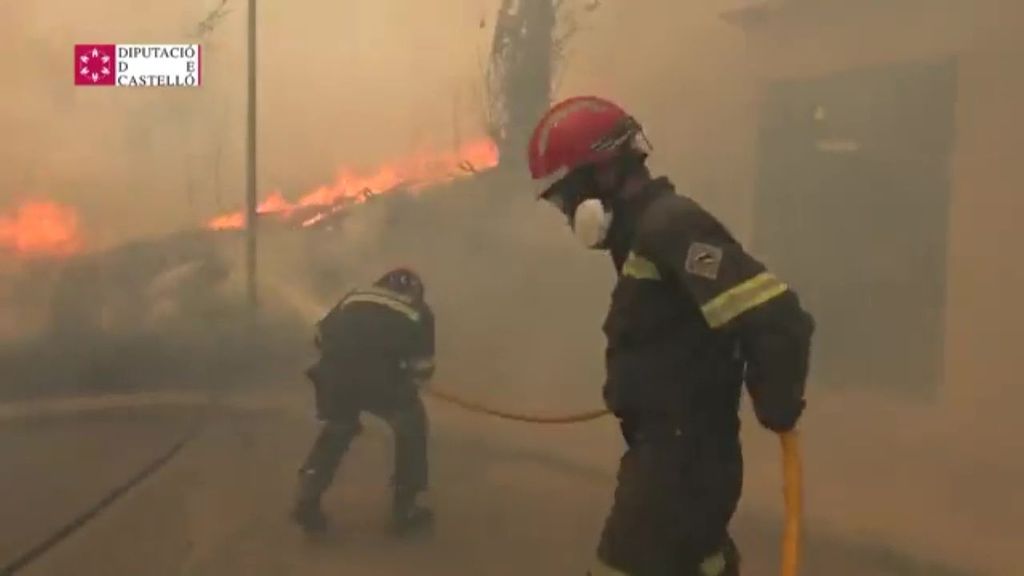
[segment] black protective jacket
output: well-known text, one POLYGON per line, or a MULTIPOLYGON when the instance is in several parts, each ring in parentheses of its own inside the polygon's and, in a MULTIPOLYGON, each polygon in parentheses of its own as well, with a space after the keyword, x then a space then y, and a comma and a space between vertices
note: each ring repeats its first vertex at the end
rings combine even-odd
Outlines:
POLYGON ((330 405, 338 402, 379 404, 389 402, 414 392, 416 381, 430 379, 434 370, 435 323, 431 308, 424 301, 416 301, 394 292, 375 287, 348 293, 317 325, 316 342, 321 354, 320 360, 306 372, 317 388, 318 405, 322 414, 332 412, 330 405))
POLYGON ((693 432, 733 435, 738 433, 740 395, 745 381, 760 423, 777 433, 792 429, 802 413, 813 319, 801 307, 796 294, 748 254, 719 221, 687 197, 676 194, 672 182, 660 177, 616 211, 617 226, 613 228, 610 248, 619 275, 604 328, 607 338, 605 399, 610 409, 632 427, 657 422, 693 432))

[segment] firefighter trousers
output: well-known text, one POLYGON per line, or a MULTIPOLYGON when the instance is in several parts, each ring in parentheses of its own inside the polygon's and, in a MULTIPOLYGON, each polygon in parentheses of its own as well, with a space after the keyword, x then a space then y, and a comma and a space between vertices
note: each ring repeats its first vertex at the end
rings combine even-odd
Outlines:
POLYGON ((422 400, 415 394, 399 402, 355 407, 344 410, 336 410, 330 419, 326 420, 300 471, 301 480, 299 500, 306 503, 318 503, 321 496, 331 484, 338 466, 354 439, 362 429, 359 417, 364 410, 383 419, 392 430, 395 450, 393 483, 397 497, 420 492, 427 487, 428 475, 427 443, 428 429, 428 420, 422 400))
POLYGON ((728 532, 728 526, 737 506, 742 488, 743 465, 738 439, 692 438, 674 431, 646 436, 640 432, 628 439, 630 445, 620 462, 613 505, 604 527, 598 549, 598 566, 590 573, 594 576, 607 575, 630 576, 739 576, 739 554, 728 532))

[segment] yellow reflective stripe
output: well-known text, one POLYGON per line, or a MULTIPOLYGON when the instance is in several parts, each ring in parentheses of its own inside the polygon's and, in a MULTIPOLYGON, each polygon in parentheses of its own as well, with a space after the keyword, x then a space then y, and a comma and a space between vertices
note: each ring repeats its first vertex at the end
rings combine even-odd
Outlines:
POLYGON ((599 559, 595 561, 595 562, 593 567, 588 571, 588 576, 631 576, 627 573, 607 565, 599 559))
POLYGON ((374 286, 366 289, 356 291, 355 294, 374 294, 401 302, 412 306, 413 301, 410 297, 394 291, 379 287, 374 286))
POLYGON ((702 306, 702 312, 709 325, 713 328, 721 327, 742 314, 782 294, 788 290, 788 286, 783 283, 770 273, 764 272, 744 282, 721 294, 702 306))
POLYGON ((420 320, 420 313, 408 303, 408 301, 399 295, 382 290, 368 290, 353 293, 344 299, 341 305, 343 307, 353 303, 372 303, 384 306, 396 311, 406 316, 412 321, 417 322, 420 320))
MULTIPOLYGON (((727 567, 727 561, 723 552, 719 552, 705 559, 699 566, 699 572, 701 576, 721 576, 725 571, 727 567)), ((605 564, 602 560, 597 560, 594 565, 588 572, 588 576, 631 576, 627 573, 605 564)))
POLYGON ((623 266, 622 273, 623 276, 644 280, 660 280, 661 276, 655 264, 643 257, 631 252, 623 266))
POLYGON ((410 361, 409 366, 412 370, 417 371, 423 371, 430 370, 435 368, 435 362, 433 358, 419 358, 410 361))
POLYGON ((721 576, 725 571, 727 565, 724 553, 720 552, 705 559, 700 566, 700 572, 701 576, 721 576))

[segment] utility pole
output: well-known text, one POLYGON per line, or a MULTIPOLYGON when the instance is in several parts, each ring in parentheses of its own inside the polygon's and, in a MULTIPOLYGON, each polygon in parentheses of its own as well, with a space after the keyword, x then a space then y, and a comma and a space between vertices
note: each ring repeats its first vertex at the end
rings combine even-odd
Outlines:
POLYGON ((256 0, 248 0, 248 42, 247 57, 248 69, 247 114, 246 197, 246 253, 247 295, 251 311, 255 312, 259 306, 257 274, 257 234, 258 206, 257 191, 256 102, 256 0))

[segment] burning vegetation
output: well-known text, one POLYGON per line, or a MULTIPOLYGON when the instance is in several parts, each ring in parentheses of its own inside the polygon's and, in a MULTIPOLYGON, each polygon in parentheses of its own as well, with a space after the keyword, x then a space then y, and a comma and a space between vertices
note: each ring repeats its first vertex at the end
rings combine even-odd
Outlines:
MULTIPOLYGON (((379 166, 374 170, 362 173, 346 168, 339 170, 335 183, 322 186, 301 196, 296 202, 290 202, 279 192, 273 192, 258 205, 257 213, 262 216, 272 216, 289 223, 295 223, 305 227, 312 226, 353 205, 361 203, 371 196, 399 190, 417 191, 464 177, 495 167, 498 162, 497 146, 489 139, 483 138, 466 144, 454 151, 416 155, 379 166)), ((217 216, 206 224, 212 230, 235 230, 244 228, 245 217, 243 211, 217 216)))
MULTIPOLYGON (((22 203, 0 219, 0 268, 8 269, 0 288, 5 306, 0 307, 0 380, 12 383, 0 390, 0 397, 75 389, 102 389, 161 386, 161 382, 206 381, 214 373, 224 382, 264 377, 271 366, 294 368, 294 355, 305 353, 306 319, 295 316, 294 302, 281 304, 275 293, 262 308, 259 321, 266 329, 247 331, 236 237, 228 232, 244 229, 244 213, 225 214, 179 234, 88 250, 75 208, 50 201, 22 203)), ((270 252, 290 253, 288 269, 267 277, 268 289, 283 289, 282 282, 303 284, 310 293, 334 294, 350 272, 334 248, 340 245, 359 253, 350 236, 365 233, 357 222, 349 232, 351 209, 371 199, 388 214, 401 215, 410 200, 423 209, 418 194, 430 188, 446 188, 498 165, 497 149, 489 139, 481 139, 450 152, 418 155, 393 161, 367 171, 340 168, 337 179, 291 201, 278 191, 267 196, 259 206, 261 217, 274 225, 261 230, 270 252)), ((274 255, 264 253, 264 268, 275 266, 274 255)))
POLYGON ((81 250, 84 244, 79 226, 79 219, 75 210, 68 206, 49 201, 29 201, 20 205, 10 214, 0 213, 0 252, 9 252, 18 257, 29 258, 73 255, 81 250))
MULTIPOLYGON (((346 167, 341 168, 334 183, 321 186, 290 202, 279 190, 271 193, 257 206, 260 216, 271 216, 285 224, 307 227, 317 225, 351 206, 362 203, 372 196, 400 191, 416 192, 491 169, 498 165, 498 149, 491 139, 483 138, 468 143, 453 151, 419 154, 383 164, 372 170, 359 171, 346 167)), ((48 200, 35 200, 22 203, 5 213, 0 212, 0 255, 6 253, 18 259, 65 258, 81 253, 86 246, 79 215, 74 207, 48 200)), ((238 211, 211 218, 204 227, 210 230, 240 230, 244 228, 244 212, 238 211)))

